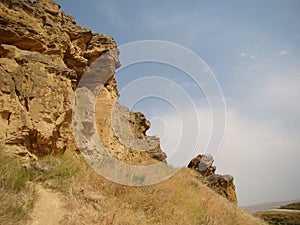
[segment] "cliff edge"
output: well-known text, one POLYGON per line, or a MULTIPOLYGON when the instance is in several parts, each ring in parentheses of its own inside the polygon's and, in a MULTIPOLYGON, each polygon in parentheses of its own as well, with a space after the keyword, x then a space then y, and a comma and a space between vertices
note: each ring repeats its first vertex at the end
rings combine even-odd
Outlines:
MULTIPOLYGON (((119 66, 117 45, 112 37, 102 34, 94 33, 89 29, 78 26, 73 17, 67 15, 61 11, 59 5, 49 0, 42 0, 33 2, 26 0, 5 0, 0 2, 0 74, 0 144, 5 146, 7 150, 21 156, 29 158, 35 158, 42 155, 63 153, 67 150, 77 150, 72 130, 72 106, 75 90, 82 76, 96 59, 109 50, 114 54, 113 61, 108 62, 107 68, 119 66)), ((113 132, 111 122, 111 115, 112 105, 118 104, 118 93, 113 71, 110 78, 106 81, 98 99, 96 108, 97 114, 97 123, 99 134, 105 146, 112 155, 127 162, 135 164, 154 159, 165 160, 166 156, 161 150, 158 143, 158 148, 151 152, 134 152, 120 142, 113 132)), ((130 112, 124 107, 118 106, 120 117, 130 113, 131 134, 142 139, 146 138, 145 132, 149 128, 150 124, 141 113, 130 112)))

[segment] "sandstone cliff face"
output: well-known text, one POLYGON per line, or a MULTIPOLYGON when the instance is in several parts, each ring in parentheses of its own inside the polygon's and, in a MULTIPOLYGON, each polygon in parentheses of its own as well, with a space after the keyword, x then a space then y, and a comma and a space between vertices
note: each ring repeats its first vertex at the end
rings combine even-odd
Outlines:
MULTIPOLYGON (((112 37, 92 32, 88 29, 76 25, 75 19, 61 11, 59 5, 49 0, 40 0, 33 3, 28 0, 2 0, 0 4, 0 130, 0 145, 4 145, 7 150, 23 156, 29 156, 61 153, 68 149, 77 150, 72 130, 72 104, 75 90, 81 78, 91 64, 101 55, 111 49, 114 55, 113 65, 106 65, 114 68, 119 66, 117 45, 112 37)), ((118 102, 118 93, 113 71, 110 78, 105 84, 100 94, 97 105, 97 110, 100 114, 97 123, 102 140, 113 155, 131 162, 139 162, 141 153, 134 153, 120 142, 113 132, 110 121, 112 103, 118 102)), ((149 127, 149 123, 142 114, 130 112, 132 125, 132 132, 135 137, 146 138, 145 132, 149 127)), ((164 161, 165 156, 162 152, 159 146, 152 155, 146 154, 148 158, 156 157, 164 161)))

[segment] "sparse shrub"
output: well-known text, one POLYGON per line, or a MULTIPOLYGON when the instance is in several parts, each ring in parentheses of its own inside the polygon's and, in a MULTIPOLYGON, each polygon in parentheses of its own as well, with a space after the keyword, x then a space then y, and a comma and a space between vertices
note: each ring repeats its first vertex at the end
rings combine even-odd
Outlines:
POLYGON ((1 201, 0 214, 0 224, 18 224, 27 219, 30 212, 34 204, 35 198, 35 190, 34 186, 30 185, 30 181, 34 175, 27 171, 21 166, 17 159, 11 156, 7 156, 0 153, 0 195, 1 201))
POLYGON ((60 157, 46 156, 38 161, 49 166, 49 170, 38 170, 33 167, 24 167, 19 159, 19 158, 7 155, 4 155, 1 151, 0 156, 0 197, 2 201, 0 209, 0 224, 24 224, 20 222, 26 220, 33 208, 36 199, 35 192, 35 183, 48 181, 47 182, 51 188, 55 188, 61 191, 66 191, 70 183, 69 179, 79 172, 80 165, 75 158, 75 154, 66 154, 60 157), (50 182, 52 179, 53 183, 50 182))

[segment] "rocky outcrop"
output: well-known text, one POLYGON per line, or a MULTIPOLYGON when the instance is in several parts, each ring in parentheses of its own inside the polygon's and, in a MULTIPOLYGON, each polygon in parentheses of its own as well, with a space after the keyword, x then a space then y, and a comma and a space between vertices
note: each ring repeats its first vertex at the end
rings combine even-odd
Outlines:
POLYGON ((0 140, 1 143, 16 148, 24 148, 35 154, 41 155, 46 154, 63 152, 67 145, 71 147, 74 143, 70 134, 70 124, 72 117, 71 105, 73 96, 73 84, 70 77, 76 76, 76 72, 68 68, 60 58, 53 55, 44 55, 40 53, 23 50, 11 45, 1 44, 2 53, 0 57, 1 84, 0 102, 1 118, 0 122, 2 129, 0 140))
MULTIPOLYGON (((131 149, 123 144, 113 130, 111 122, 112 106, 118 102, 118 93, 114 76, 114 69, 119 66, 117 45, 111 36, 95 33, 89 29, 78 26, 73 17, 67 15, 60 10, 60 6, 50 0, 40 0, 32 2, 28 0, 1 0, 0 5, 0 134, 0 145, 5 145, 6 149, 23 157, 35 158, 34 155, 57 154, 68 150, 77 150, 72 130, 72 105, 75 91, 83 74, 88 75, 92 65, 97 66, 96 59, 108 51, 112 51, 112 59, 105 64, 105 68, 96 68, 99 69, 112 70, 105 82, 97 102, 97 112, 107 112, 96 118, 100 135, 103 141, 114 156, 121 154, 123 158, 131 162, 142 161, 140 152, 136 153, 131 149)), ((149 140, 149 143, 158 142, 153 152, 145 152, 141 154, 151 158, 157 158, 164 161, 165 157, 159 146, 159 140, 147 137, 145 133, 150 124, 141 113, 133 113, 124 108, 119 106, 120 111, 127 111, 122 114, 129 114, 128 120, 131 124, 132 135, 141 139, 149 140)), ((91 89, 92 87, 94 78, 91 78, 91 89)))
POLYGON ((206 185, 214 190, 222 196, 228 199, 228 200, 237 204, 237 199, 235 190, 235 186, 233 182, 234 178, 234 177, 228 174, 225 175, 213 174, 209 176, 208 176, 206 181, 205 183, 206 185))
POLYGON ((216 168, 213 164, 214 160, 212 156, 211 155, 207 155, 199 154, 199 155, 192 159, 188 165, 188 168, 190 168, 194 169, 200 173, 200 177, 204 184, 216 191, 217 193, 231 201, 237 204, 237 199, 235 190, 235 186, 233 182, 234 178, 230 175, 229 174, 223 175, 215 174, 216 168))
POLYGON ((0 54, 1 86, 0 101, 1 119, 0 123, 1 129, 0 142, 18 149, 22 148, 39 155, 63 152, 67 147, 72 149, 76 148, 71 132, 71 119, 72 112, 71 108, 74 91, 80 78, 87 67, 91 63, 105 50, 115 48, 116 44, 111 37, 92 33, 89 29, 78 27, 73 18, 60 11, 60 6, 50 1, 38 1, 34 3, 25 0, 21 1, 3 0, 0 4, 0 54))
POLYGON ((216 167, 212 165, 214 161, 213 157, 210 155, 201 155, 201 154, 199 155, 193 159, 191 161, 188 165, 188 168, 192 168, 198 171, 201 175, 205 176, 209 176, 215 173, 216 167))

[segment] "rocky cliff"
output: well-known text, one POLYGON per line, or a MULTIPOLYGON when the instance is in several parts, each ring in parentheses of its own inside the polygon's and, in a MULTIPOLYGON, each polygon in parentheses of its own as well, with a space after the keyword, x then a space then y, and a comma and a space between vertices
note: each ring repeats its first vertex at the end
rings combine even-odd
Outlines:
MULTIPOLYGON (((96 128, 105 149, 114 157, 129 164, 136 165, 146 165, 167 159, 165 153, 161 150, 158 137, 148 137, 145 132, 150 128, 150 123, 142 113, 131 112, 125 107, 118 103, 119 96, 114 75, 115 68, 119 67, 117 44, 111 36, 95 33, 88 29, 78 26, 73 17, 67 15, 60 10, 60 6, 50 0, 41 0, 33 2, 26 0, 1 0, 0 5, 0 145, 9 153, 18 155, 26 159, 35 159, 40 156, 51 154, 61 154, 67 150, 79 151, 74 138, 72 122, 73 102, 76 90, 79 86, 83 76, 88 76, 87 88, 92 91, 98 88, 93 71, 100 73, 104 69, 108 75, 102 82, 95 107, 95 114, 96 128), (110 52, 99 67, 97 60, 108 52, 110 52)), ((206 184, 231 201, 236 202, 235 190, 232 177, 215 175, 215 168, 210 165, 205 167, 212 160, 199 157, 191 162, 190 167, 194 168, 199 171, 201 175, 207 177, 206 184)), ((90 123, 82 123, 81 126, 89 133, 93 128, 90 123)))
POLYGON ((78 26, 73 17, 67 15, 61 11, 59 5, 49 0, 41 0, 33 2, 26 0, 2 0, 0 4, 0 126, 0 144, 5 146, 6 150, 24 157, 33 157, 48 154, 58 154, 68 150, 77 150, 72 131, 72 106, 75 90, 82 76, 96 59, 110 49, 114 56, 112 61, 108 61, 107 68, 114 67, 99 96, 96 107, 97 115, 97 123, 99 134, 105 146, 113 156, 133 164, 143 161, 148 161, 154 157, 163 161, 166 157, 159 147, 159 141, 153 137, 147 137, 145 133, 150 124, 141 113, 130 112, 124 107, 119 106, 120 117, 129 114, 132 136, 142 139, 149 138, 158 141, 157 148, 151 152, 136 152, 125 146, 114 134, 111 123, 112 106, 118 101, 118 93, 114 76, 114 68, 119 66, 117 45, 112 37, 101 34, 94 33, 89 29, 78 26))

